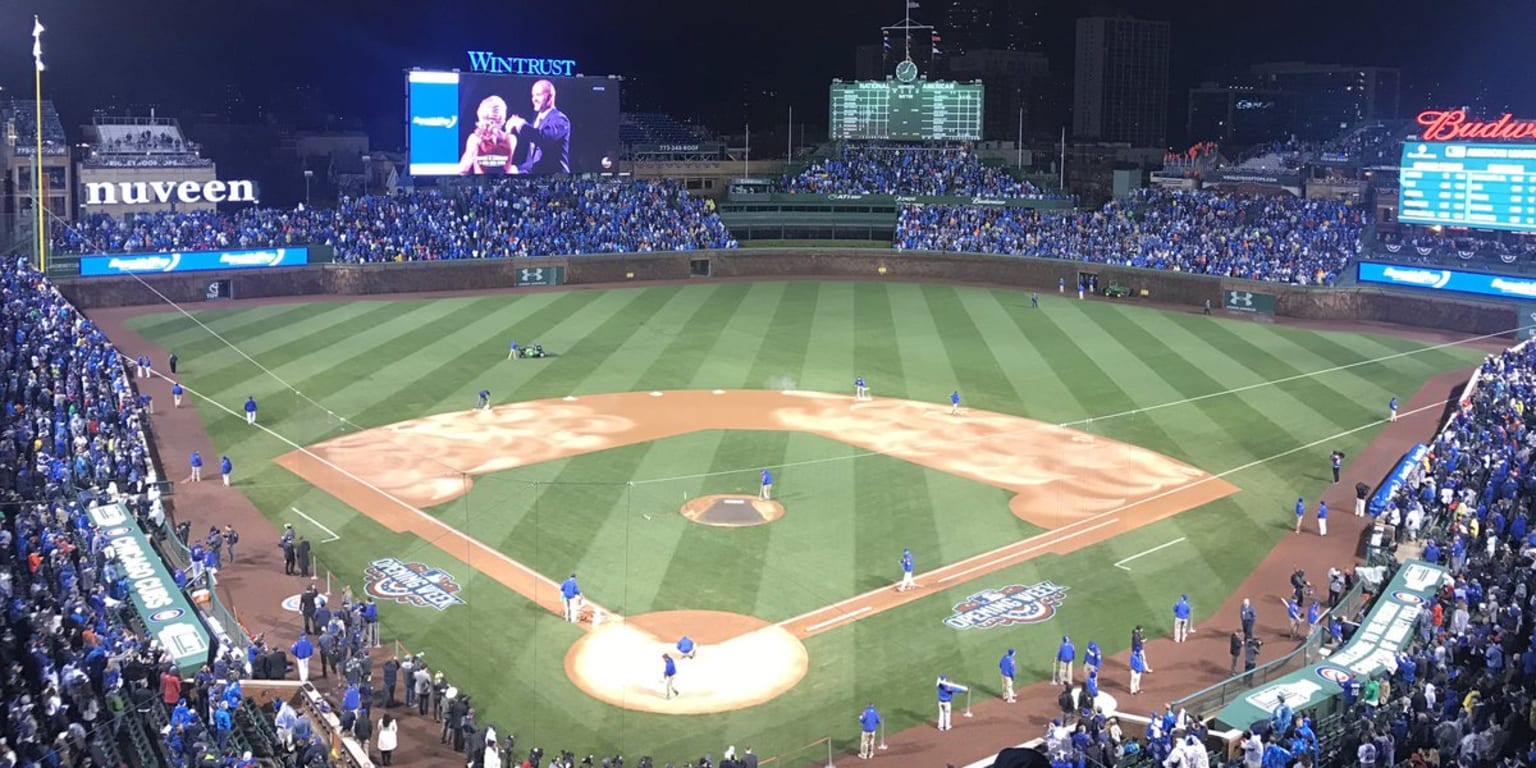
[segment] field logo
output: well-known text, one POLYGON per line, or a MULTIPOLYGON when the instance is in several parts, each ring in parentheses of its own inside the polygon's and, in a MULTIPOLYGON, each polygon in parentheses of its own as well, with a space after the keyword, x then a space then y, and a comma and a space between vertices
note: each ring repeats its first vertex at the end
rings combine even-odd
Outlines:
POLYGON ((375 598, 418 607, 432 607, 442 611, 454 605, 461 605, 465 602, 456 595, 462 589, 452 575, 439 568, 433 568, 421 563, 408 563, 395 558, 381 558, 371 562, 365 573, 365 591, 375 598))
POLYGON ((1030 586, 1012 585, 975 594, 963 602, 954 606, 954 613, 943 621, 946 625, 959 630, 1039 623, 1049 620, 1063 600, 1068 587, 1059 586, 1048 580, 1030 586))
POLYGON ((1316 673, 1319 677, 1342 687, 1355 677, 1347 670, 1332 666, 1320 666, 1316 668, 1316 673))

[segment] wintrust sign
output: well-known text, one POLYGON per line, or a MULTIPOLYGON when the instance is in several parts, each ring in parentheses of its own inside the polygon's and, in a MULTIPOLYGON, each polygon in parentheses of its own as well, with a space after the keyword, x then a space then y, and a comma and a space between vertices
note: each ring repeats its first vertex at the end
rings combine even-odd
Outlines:
POLYGON ((86 182, 86 205, 146 204, 248 202, 256 202, 255 182, 246 180, 236 181, 211 180, 205 182, 185 181, 117 182, 86 182))

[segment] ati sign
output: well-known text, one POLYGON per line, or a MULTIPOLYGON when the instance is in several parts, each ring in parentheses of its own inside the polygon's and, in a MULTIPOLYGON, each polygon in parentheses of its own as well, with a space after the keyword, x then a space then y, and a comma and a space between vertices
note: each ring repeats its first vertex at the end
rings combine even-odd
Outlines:
POLYGON ((1011 585, 974 594, 964 602, 954 606, 954 613, 943 621, 946 625, 961 630, 1039 623, 1049 620, 1063 600, 1068 588, 1045 581, 1032 585, 1011 585))
POLYGON ((515 286, 555 286, 565 284, 565 266, 548 266, 546 267, 517 267, 515 274, 515 286))
POLYGON ((1275 308, 1275 296, 1268 294, 1264 294, 1241 290, 1225 290, 1224 295, 1224 308, 1229 311, 1247 313, 1273 315, 1275 308))
POLYGON ((121 182, 86 182, 86 205, 147 204, 246 202, 256 202, 255 182, 251 181, 223 181, 214 180, 206 182, 186 181, 121 182))
POLYGON ((452 575, 441 569, 433 568, 421 563, 404 562, 396 558, 381 558, 371 562, 365 573, 365 589, 368 594, 381 601, 385 600, 418 607, 430 607, 443 611, 452 606, 465 604, 457 595, 461 588, 452 575))

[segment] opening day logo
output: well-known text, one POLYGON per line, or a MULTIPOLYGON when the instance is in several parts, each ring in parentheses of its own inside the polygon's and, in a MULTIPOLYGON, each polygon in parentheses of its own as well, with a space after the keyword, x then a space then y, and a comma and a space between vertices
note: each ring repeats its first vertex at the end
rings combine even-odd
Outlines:
POLYGON ((442 611, 454 605, 465 604, 457 595, 461 588, 454 577, 442 569, 430 567, 421 563, 408 563, 395 558, 381 558, 371 562, 365 573, 365 591, 379 600, 387 600, 417 607, 431 607, 442 611))
POLYGON ((961 630, 1039 623, 1049 620, 1063 600, 1069 588, 1044 581, 1031 585, 1011 585, 974 594, 965 601, 954 606, 954 613, 943 621, 946 625, 961 630))

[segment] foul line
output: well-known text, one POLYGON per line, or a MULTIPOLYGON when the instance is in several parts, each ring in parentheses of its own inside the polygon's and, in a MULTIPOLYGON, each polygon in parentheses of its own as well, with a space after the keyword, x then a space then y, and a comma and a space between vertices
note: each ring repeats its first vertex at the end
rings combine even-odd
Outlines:
POLYGON ((808 632, 814 632, 826 627, 839 623, 853 619, 864 613, 872 610, 872 606, 863 606, 861 608, 835 618, 812 625, 806 628, 808 632))
MULTIPOLYGON (((1026 554, 1055 545, 1100 528, 1120 522, 1116 519, 1104 519, 1158 499, 1226 477, 1352 434, 1385 424, 1387 420, 1379 419, 1369 423, 1210 475, 1063 526, 942 567, 916 577, 920 579, 938 576, 956 567, 978 561, 985 561, 964 570, 938 578, 940 583, 981 571, 989 571, 1000 565, 1026 554), (1063 536, 1057 534, 1088 523, 1096 524, 1063 536), (1022 545, 1023 549, 1011 551, 1022 545)), ((776 625, 786 628, 797 622, 889 591, 890 587, 881 587, 780 622, 776 625)), ((1443 401, 1400 412, 1399 418, 1445 407, 1443 401)), ((854 617, 870 605, 844 615, 842 620, 854 617)))
POLYGON ((1174 540, 1123 559, 1115 563, 1114 566, 1123 570, 1130 571, 1124 564, 1187 540, 1187 537, 1181 537, 1174 540))
MULTIPOLYGON (((261 423, 257 422, 253 426, 369 490, 409 511, 448 534, 456 535, 470 546, 534 577, 535 581, 559 593, 559 584, 533 569, 486 545, 477 538, 471 537, 453 526, 426 513, 388 492, 383 490, 261 423)), ((242 419, 242 415, 220 402, 183 385, 185 392, 211 404, 233 417, 242 419)), ((621 616, 590 600, 584 600, 612 619, 617 619, 621 616)), ((159 372, 152 370, 152 374, 170 382, 170 379, 159 372)), ((538 601, 533 595, 524 595, 537 605, 538 601)), ((437 540, 427 542, 435 545, 437 540)), ((548 608, 553 613, 557 612, 552 608, 548 608)))
POLYGON ((328 543, 342 539, 339 535, 314 518, 295 507, 290 507, 291 511, 299 515, 324 531, 332 537, 319 543, 328 543))

